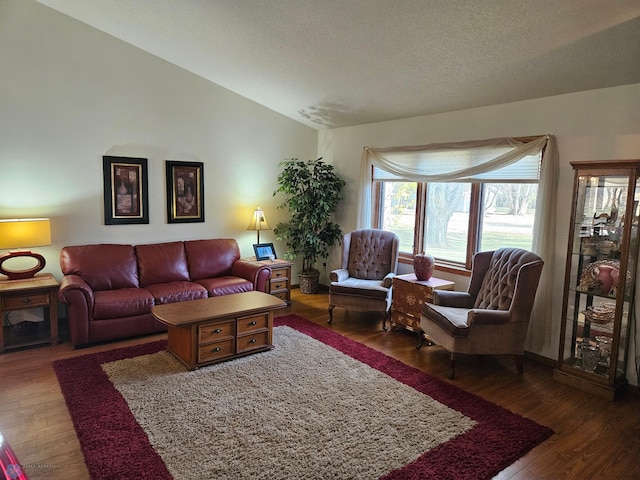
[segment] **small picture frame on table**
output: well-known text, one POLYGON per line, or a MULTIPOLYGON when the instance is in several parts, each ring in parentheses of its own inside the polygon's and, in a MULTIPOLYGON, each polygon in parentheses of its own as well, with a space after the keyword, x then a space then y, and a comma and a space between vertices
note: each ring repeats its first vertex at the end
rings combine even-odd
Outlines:
POLYGON ((253 246, 256 258, 257 261, 268 260, 274 261, 277 257, 273 243, 262 243, 260 244, 253 244, 253 246))
POLYGON ((167 213, 167 219, 168 223, 183 223, 204 222, 204 193, 203 170, 203 163, 199 162, 186 162, 172 161, 166 160, 166 167, 167 213))
POLYGON ((148 188, 147 159, 109 156, 103 156, 104 209, 104 219, 105 225, 139 224, 149 224, 148 201, 148 188))

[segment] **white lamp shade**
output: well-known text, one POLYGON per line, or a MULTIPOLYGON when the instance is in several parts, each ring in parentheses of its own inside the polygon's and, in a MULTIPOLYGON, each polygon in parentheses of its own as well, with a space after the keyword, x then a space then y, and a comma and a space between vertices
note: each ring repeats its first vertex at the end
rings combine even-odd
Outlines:
POLYGON ((266 220, 263 212, 260 208, 256 208, 254 212, 251 220, 247 230, 258 230, 256 231, 265 230, 271 230, 271 228, 266 220))

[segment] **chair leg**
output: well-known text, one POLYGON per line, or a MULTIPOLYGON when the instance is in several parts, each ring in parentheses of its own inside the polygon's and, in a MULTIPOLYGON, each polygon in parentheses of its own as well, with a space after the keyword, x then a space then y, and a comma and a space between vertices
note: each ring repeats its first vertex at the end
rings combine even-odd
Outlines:
POLYGON ((523 364, 523 360, 524 356, 522 355, 515 355, 515 359, 517 371, 518 374, 523 374, 524 367, 523 364))
POLYGON ((448 374, 448 378, 453 379, 455 378, 455 368, 456 360, 455 355, 452 351, 450 354, 450 370, 448 374))
POLYGON ((334 305, 329 305, 328 310, 329 314, 329 318, 327 322, 328 324, 332 324, 333 318, 332 314, 335 307, 334 305))
POLYGON ((421 348, 424 343, 424 335, 422 331, 423 330, 418 329, 417 331, 418 339, 419 337, 419 342, 415 349, 419 350, 421 348))
POLYGON ((382 327, 383 331, 387 331, 386 323, 388 319, 389 321, 390 319, 390 313, 391 312, 387 311, 383 319, 382 327))

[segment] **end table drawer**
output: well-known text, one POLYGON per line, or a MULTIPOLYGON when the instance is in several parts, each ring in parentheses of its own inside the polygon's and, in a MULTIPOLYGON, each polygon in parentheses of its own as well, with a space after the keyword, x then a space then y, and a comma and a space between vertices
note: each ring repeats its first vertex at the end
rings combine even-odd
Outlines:
POLYGON ((272 274, 271 278, 274 279, 286 278, 287 276, 287 269, 272 269, 272 274))
POLYGON ((237 338, 236 351, 237 354, 260 348, 268 347, 268 331, 263 332, 259 332, 251 335, 242 336, 237 338))
POLYGON ((238 324, 238 335, 246 334, 247 333, 264 329, 268 328, 268 315, 266 314, 240 318, 237 320, 238 324))
POLYGON ((36 307, 49 305, 49 293, 40 293, 38 294, 11 296, 2 297, 2 308, 7 310, 16 309, 23 309, 31 306, 36 307))
POLYGON ((213 342, 221 340, 227 337, 235 337, 235 321, 227 321, 229 322, 211 323, 213 324, 203 325, 198 327, 198 343, 201 344, 213 342))
POLYGON ((420 317, 416 317, 412 315, 392 310, 391 315, 391 320, 392 324, 401 325, 411 330, 416 332, 420 330, 420 317))
POLYGON ((197 363, 202 363, 219 359, 234 355, 234 338, 215 343, 199 346, 197 363))
POLYGON ((285 291, 275 292, 271 292, 271 296, 272 295, 284 301, 287 301, 288 303, 288 290, 283 290, 285 291))
POLYGON ((284 280, 271 281, 270 289, 272 293, 279 290, 287 290, 288 288, 288 279, 284 279, 284 280))

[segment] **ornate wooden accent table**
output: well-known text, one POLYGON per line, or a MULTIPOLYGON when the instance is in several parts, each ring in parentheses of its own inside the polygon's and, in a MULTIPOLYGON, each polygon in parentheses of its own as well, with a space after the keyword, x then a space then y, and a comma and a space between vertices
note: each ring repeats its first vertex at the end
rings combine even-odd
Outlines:
POLYGON ((191 370, 199 367, 250 354, 272 349, 273 311, 287 306, 286 302, 272 295, 262 292, 252 291, 190 301, 159 305, 152 307, 152 314, 158 320, 168 325, 168 350, 191 370))
POLYGON ((409 274, 398 275, 393 278, 392 291, 391 324, 393 329, 397 329, 398 325, 415 332, 420 332, 420 319, 423 303, 432 301, 434 290, 453 290, 455 285, 454 282, 433 277, 426 281, 418 281, 414 273, 409 274))
POLYGON ((4 312, 41 307, 48 309, 49 317, 49 332, 36 330, 33 334, 17 335, 14 331, 14 327, 9 326, 0 328, 0 354, 9 349, 48 343, 55 344, 59 343, 58 332, 58 304, 57 294, 59 283, 51 273, 37 274, 34 278, 14 280, 0 280, 0 320, 4 326, 4 312))

